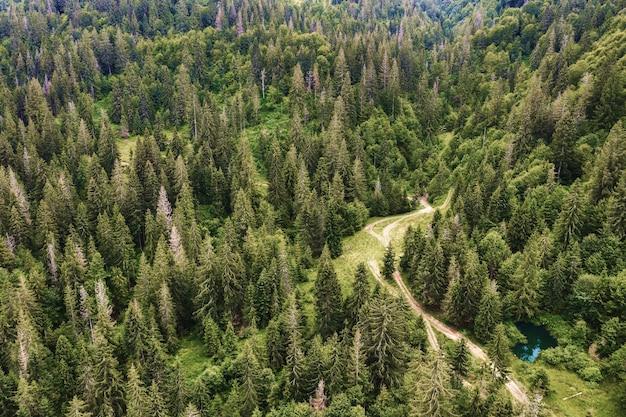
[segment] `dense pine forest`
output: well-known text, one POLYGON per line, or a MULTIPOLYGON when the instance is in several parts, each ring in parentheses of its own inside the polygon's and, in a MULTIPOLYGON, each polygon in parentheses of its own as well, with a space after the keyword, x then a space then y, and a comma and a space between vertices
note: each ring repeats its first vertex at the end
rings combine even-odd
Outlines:
POLYGON ((137 417, 273 416, 376 417, 425 416, 614 416, 626 414, 626 4, 625 0, 255 0, 0 0, 0 416, 137 417), (525 340, 514 323, 545 325, 559 345, 542 351, 535 363, 523 363, 510 352, 511 345, 525 340))

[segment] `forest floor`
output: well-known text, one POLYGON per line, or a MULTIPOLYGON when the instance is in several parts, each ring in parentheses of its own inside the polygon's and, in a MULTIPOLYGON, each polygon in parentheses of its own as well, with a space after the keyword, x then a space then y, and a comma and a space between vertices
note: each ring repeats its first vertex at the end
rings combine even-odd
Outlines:
MULTIPOLYGON (((436 335, 433 329, 435 329, 449 339, 457 341, 463 337, 462 333, 437 319, 427 312, 422 305, 415 300, 405 283, 400 273, 396 270, 393 275, 395 281, 400 291, 415 314, 423 318, 429 342, 432 348, 438 350, 439 346, 436 335)), ((387 221, 387 218, 380 219, 366 226, 365 231, 374 237, 386 248, 390 243, 394 229, 401 223, 413 218, 433 212, 434 209, 423 196, 420 200, 423 208, 394 219, 395 220, 385 226, 380 234, 375 231, 375 227, 379 224, 387 221)), ((521 385, 512 379, 507 378, 506 387, 514 398, 521 404, 530 404, 529 399, 521 385)), ((381 277, 379 265, 375 259, 369 259, 368 264, 376 279, 394 295, 398 295, 398 291, 381 277)), ((488 356, 483 349, 468 339, 467 344, 472 356, 483 362, 490 363, 488 356)), ((447 208, 452 195, 451 189, 446 199, 439 209, 447 208)))

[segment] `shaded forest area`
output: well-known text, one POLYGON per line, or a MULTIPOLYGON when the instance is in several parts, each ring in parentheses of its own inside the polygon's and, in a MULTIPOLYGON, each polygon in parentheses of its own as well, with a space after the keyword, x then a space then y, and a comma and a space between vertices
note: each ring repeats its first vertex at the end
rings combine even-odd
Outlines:
POLYGON ((509 345, 518 339, 512 321, 547 321, 560 346, 541 353, 540 362, 552 369, 567 370, 593 387, 606 387, 626 405, 626 161, 625 102, 626 3, 622 0, 448 1, 387 0, 335 1, 54 0, 45 1, 0 2, 0 416, 406 416, 561 415, 542 401, 553 393, 545 370, 522 376, 533 404, 517 404, 507 396, 502 375, 515 371, 509 345), (343 239, 360 231, 371 217, 384 217, 417 209, 418 197, 427 192, 431 200, 444 198, 452 188, 451 208, 433 213, 427 226, 408 229, 402 247, 388 248, 382 272, 389 277, 398 266, 417 300, 484 346, 503 374, 499 375, 471 361, 465 342, 446 344, 441 353, 428 348, 423 320, 412 315, 407 305, 376 285, 365 264, 353 265, 353 274, 334 268, 345 252, 343 239))

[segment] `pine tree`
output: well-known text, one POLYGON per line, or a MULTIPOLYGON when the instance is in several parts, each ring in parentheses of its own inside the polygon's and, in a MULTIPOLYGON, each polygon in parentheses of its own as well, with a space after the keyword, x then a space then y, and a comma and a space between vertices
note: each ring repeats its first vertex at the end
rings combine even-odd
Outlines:
POLYGON ((365 342, 360 328, 356 327, 351 345, 348 345, 349 351, 347 355, 349 359, 347 364, 346 371, 348 386, 357 387, 363 394, 367 395, 372 388, 370 378, 370 373, 366 364, 367 356, 365 342))
POLYGON ((356 324, 359 319, 362 309, 369 300, 370 298, 370 284, 365 263, 362 262, 357 265, 357 268, 352 286, 352 293, 347 300, 347 312, 349 313, 352 323, 356 324))
POLYGON ((155 417, 168 417, 167 408, 164 399, 163 393, 159 391, 159 388, 155 380, 153 380, 148 392, 150 400, 148 404, 148 415, 155 417))
POLYGON ((540 258, 537 245, 532 240, 527 244, 522 256, 522 260, 516 270, 511 279, 511 290, 506 296, 504 302, 506 310, 518 321, 524 318, 531 318, 539 311, 540 295, 540 288, 541 282, 540 269, 538 265, 540 258))
POLYGON ((441 352, 432 349, 428 354, 424 363, 418 363, 414 366, 418 371, 416 387, 414 389, 417 394, 411 402, 409 415, 412 417, 424 416, 441 417, 454 416, 451 405, 451 400, 453 396, 453 392, 450 387, 450 369, 441 352))
POLYGON ((295 294, 291 294, 289 298, 285 322, 288 341, 285 359, 285 365, 287 369, 288 384, 286 388, 287 392, 291 398, 298 399, 303 389, 305 382, 303 378, 305 363, 305 358, 302 343, 302 332, 300 322, 300 313, 296 303, 295 294))
POLYGON ((586 197, 583 191, 581 182, 576 180, 570 189, 570 193, 563 205, 563 207, 554 226, 555 237, 557 241, 561 243, 564 249, 571 243, 578 239, 583 220, 587 208, 586 197))
POLYGON ((144 320, 143 313, 138 303, 137 299, 133 299, 130 303, 126 311, 124 322, 124 338, 127 348, 130 360, 138 361, 143 365, 145 362, 148 346, 148 330, 144 320))
POLYGON ((362 322, 364 342, 367 353, 367 362, 376 387, 380 389, 381 385, 390 386, 397 382, 399 375, 404 368, 405 349, 404 351, 405 329, 404 310, 398 301, 382 295, 373 298, 368 305, 367 316, 362 318, 362 322))
POLYGON ((240 411, 242 415, 251 415, 257 407, 259 403, 258 387, 259 381, 260 366, 251 341, 248 341, 244 346, 243 350, 235 361, 240 373, 241 377, 242 403, 240 411))
POLYGON ((231 315, 240 314, 243 303, 243 284, 245 281, 245 269, 240 254, 232 246, 230 242, 226 241, 220 247, 218 253, 218 258, 217 266, 223 290, 224 306, 231 315))
POLYGON ((266 351, 270 367, 275 371, 280 369, 284 363, 285 352, 284 339, 281 333, 281 321, 275 318, 270 320, 266 328, 266 351))
POLYGON ((511 361, 510 356, 511 355, 510 350, 509 341, 506 335, 504 325, 500 323, 495 328, 491 339, 488 345, 488 352, 493 364, 493 368, 494 376, 496 376, 496 372, 498 372, 502 375, 506 375, 511 361))
POLYGON ((465 338, 461 338, 454 346, 450 359, 452 369, 456 375, 460 378, 465 377, 469 369, 470 361, 470 352, 465 338))
POLYGON ((217 354, 220 350, 221 346, 220 333, 219 328, 213 319, 208 315, 203 321, 203 335, 205 350, 207 355, 211 357, 217 354))
POLYGON ((496 325, 500 323, 502 319, 502 302, 500 301, 500 297, 495 287, 495 283, 493 281, 486 289, 482 297, 474 323, 474 330, 479 339, 485 342, 488 340, 496 325))
POLYGON ((324 230, 325 243, 328 247, 331 258, 334 259, 340 256, 343 251, 341 239, 340 223, 341 219, 337 211, 335 199, 330 200, 326 213, 326 220, 324 230))
POLYGON ((4 238, 0 236, 0 268, 10 268, 13 264, 15 258, 13 252, 9 248, 7 242, 4 238))
POLYGON ((275 289, 275 282, 273 282, 272 278, 265 268, 263 269, 254 288, 254 306, 256 314, 259 319, 259 327, 264 328, 272 317, 273 308, 273 297, 275 289))
POLYGON ((95 326, 93 334, 93 343, 91 347, 91 353, 89 366, 92 370, 93 380, 93 396, 94 404, 91 404, 92 408, 98 411, 98 415, 106 415, 108 411, 120 413, 121 409, 122 393, 123 392, 121 376, 118 369, 118 361, 114 355, 113 348, 105 337, 99 326, 95 326))
POLYGON ((342 292, 332 263, 330 257, 328 247, 325 247, 319 262, 317 277, 314 288, 316 300, 315 305, 316 316, 320 334, 325 338, 340 330, 340 327, 343 321, 342 300, 342 292))
POLYGON ((460 275, 458 281, 451 279, 449 293, 452 297, 449 301, 453 304, 448 304, 446 310, 455 323, 472 323, 476 317, 487 281, 488 272, 486 266, 479 261, 476 251, 469 249, 465 256, 464 263, 464 273, 460 275))
POLYGON ((184 410, 180 415, 182 417, 201 417, 201 415, 197 409, 192 403, 188 403, 184 410))
POLYGON ((125 393, 126 415, 128 417, 142 417, 148 414, 150 398, 148 397, 146 388, 144 386, 134 365, 131 365, 128 374, 125 393))
POLYGON ((78 398, 79 397, 74 396, 70 402, 67 408, 67 413, 66 411, 65 417, 92 417, 92 413, 85 410, 87 404, 83 401, 78 398))
POLYGON ((221 342, 222 348, 222 355, 226 357, 235 357, 238 352, 238 348, 236 344, 237 338, 232 321, 228 319, 226 329, 223 334, 221 342))
POLYGON ((297 112, 302 113, 304 109, 304 102, 307 91, 304 82, 304 78, 301 67, 298 62, 294 68, 292 80, 289 97, 292 113, 297 112))
POLYGON ((102 166, 108 174, 112 173, 115 162, 120 156, 115 137, 106 113, 102 112, 101 119, 100 133, 99 133, 97 145, 97 154, 102 166))
POLYGON ((423 299, 426 304, 437 307, 441 305, 448 288, 448 275, 446 269, 446 261, 444 255, 443 249, 439 243, 432 240, 425 246, 421 264, 417 273, 421 279, 423 299))
POLYGON ((169 380, 166 386, 168 397, 167 403, 170 409, 170 415, 180 415, 184 409, 186 401, 188 389, 182 370, 182 366, 179 360, 177 358, 171 367, 170 366, 169 380))
POLYGON ((383 259, 383 263, 382 274, 385 279, 392 281, 393 279, 393 275, 396 269, 395 264, 395 254, 392 246, 389 244, 386 249, 386 251, 383 259))
POLYGON ((174 350, 177 344, 176 326, 177 318, 173 301, 168 286, 166 282, 162 282, 159 292, 158 300, 159 316, 159 320, 165 339, 165 341, 170 351, 174 350))

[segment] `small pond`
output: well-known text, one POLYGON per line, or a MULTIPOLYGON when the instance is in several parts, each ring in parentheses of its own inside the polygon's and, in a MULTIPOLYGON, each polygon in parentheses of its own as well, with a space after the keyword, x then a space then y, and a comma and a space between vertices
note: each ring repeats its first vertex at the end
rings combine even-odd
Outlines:
POLYGON ((539 354, 541 350, 557 346, 557 342, 549 333, 543 325, 539 326, 529 323, 520 322, 515 324, 518 329, 527 339, 527 343, 524 344, 520 343, 516 344, 512 349, 513 353, 521 360, 527 362, 534 362, 539 354))

